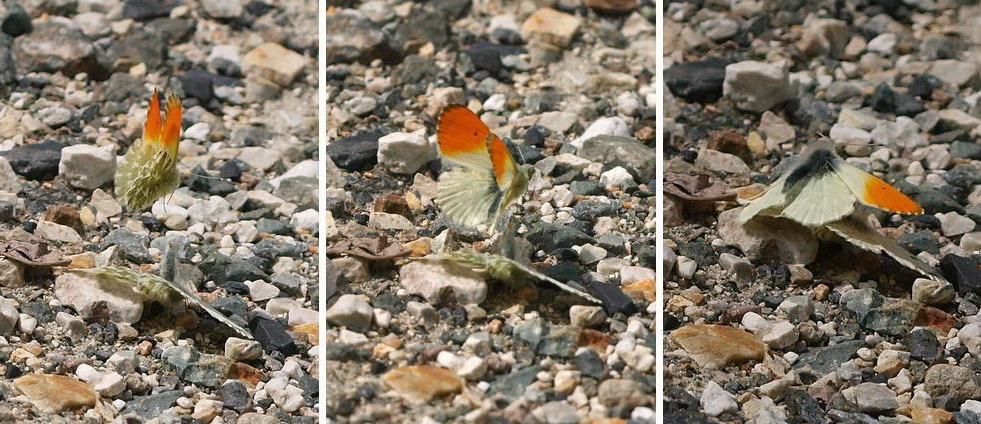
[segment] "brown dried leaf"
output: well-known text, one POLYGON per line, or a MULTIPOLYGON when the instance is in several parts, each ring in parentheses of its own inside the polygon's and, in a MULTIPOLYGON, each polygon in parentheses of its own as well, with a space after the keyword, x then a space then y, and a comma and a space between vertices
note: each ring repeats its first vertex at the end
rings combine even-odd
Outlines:
POLYGON ((687 201, 698 202, 711 202, 725 200, 731 200, 736 197, 736 193, 730 190, 721 184, 717 183, 713 183, 710 174, 700 173, 692 175, 670 172, 666 172, 664 178, 664 189, 665 193, 687 201))
POLYGON ((404 247, 398 244, 390 244, 388 238, 384 236, 370 238, 358 238, 342 240, 334 244, 327 249, 327 255, 332 257, 349 256, 376 261, 391 260, 411 254, 411 250, 404 247))
POLYGON ((47 243, 41 242, 15 241, 0 242, 0 256, 29 266, 42 267, 64 266, 69 264, 73 261, 66 257, 57 249, 53 247, 49 247, 47 243))

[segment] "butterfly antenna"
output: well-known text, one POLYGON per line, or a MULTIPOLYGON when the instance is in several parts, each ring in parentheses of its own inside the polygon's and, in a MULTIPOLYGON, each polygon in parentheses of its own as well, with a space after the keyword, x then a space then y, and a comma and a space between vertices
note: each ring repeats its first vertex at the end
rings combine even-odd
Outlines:
POLYGON ((164 201, 163 208, 164 208, 164 212, 166 215, 167 211, 167 204, 171 202, 175 194, 176 193, 172 192, 167 195, 167 196, 164 201))
MULTIPOLYGON (((515 146, 515 151, 516 149, 518 153, 520 158, 521 158, 521 162, 523 165, 527 165, 527 162, 524 156, 523 157, 523 153, 519 147, 518 149, 518 145, 512 142, 515 146)), ((511 141, 509 138, 509 142, 511 141)))

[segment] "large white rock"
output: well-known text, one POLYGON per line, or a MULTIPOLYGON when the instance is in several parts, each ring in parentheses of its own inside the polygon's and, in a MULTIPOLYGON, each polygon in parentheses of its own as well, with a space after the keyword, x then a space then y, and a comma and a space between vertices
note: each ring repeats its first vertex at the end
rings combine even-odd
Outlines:
POLYGON ((422 129, 412 133, 394 132, 379 138, 377 157, 378 163, 387 171, 398 174, 413 174, 423 166, 437 157, 435 146, 425 137, 425 130, 422 129))
POLYGON ((112 322, 129 324, 139 321, 142 315, 145 296, 135 291, 129 286, 91 275, 75 273, 66 273, 55 279, 54 293, 61 303, 76 310, 82 319, 91 320, 107 315, 112 322))
POLYGON ((432 304, 440 304, 455 301, 460 304, 478 304, 484 301, 487 291, 487 285, 482 276, 476 272, 465 266, 450 262, 440 262, 418 261, 404 265, 400 271, 399 283, 410 293, 420 295, 432 304))
POLYGON ((745 61, 727 65, 723 87, 723 94, 734 101, 739 108, 750 111, 760 113, 790 98, 792 94, 787 67, 783 64, 776 64, 754 61, 745 61))
POLYGON ((113 152, 108 149, 84 144, 63 147, 59 167, 59 173, 68 184, 78 188, 90 190, 100 187, 113 179, 116 168, 116 157, 113 152))

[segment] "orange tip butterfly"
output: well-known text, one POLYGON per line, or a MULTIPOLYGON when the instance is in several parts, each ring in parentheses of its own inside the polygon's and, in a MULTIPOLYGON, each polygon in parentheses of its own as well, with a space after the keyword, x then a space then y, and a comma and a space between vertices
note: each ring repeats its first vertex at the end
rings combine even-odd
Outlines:
POLYGON ((179 174, 176 168, 178 147, 181 134, 182 105, 180 99, 174 94, 168 95, 164 118, 161 122, 159 93, 154 89, 150 102, 142 138, 132 145, 124 157, 115 174, 115 191, 118 198, 132 211, 142 210, 160 198, 176 189, 180 181, 179 174))
POLYGON ((804 155, 803 160, 786 172, 770 186, 766 192, 744 208, 739 217, 741 223, 746 223, 759 213, 787 218, 809 227, 821 226, 844 218, 854 213, 857 203, 892 212, 904 214, 920 214, 924 211, 917 203, 884 181, 844 161, 827 146, 816 146, 804 155))
POLYGON ((450 105, 443 110, 439 118, 437 130, 437 138, 442 156, 455 166, 441 174, 438 181, 438 195, 436 202, 449 217, 461 226, 472 227, 482 224, 493 226, 509 205, 519 199, 526 191, 532 170, 530 166, 517 164, 504 142, 489 130, 477 115, 462 105, 450 105))
POLYGON ((757 215, 773 216, 786 218, 816 230, 828 230, 850 243, 865 250, 889 255, 902 265, 936 280, 943 281, 943 277, 932 267, 901 247, 896 241, 880 233, 868 223, 866 211, 857 209, 856 205, 860 204, 900 214, 920 214, 924 211, 917 203, 884 181, 844 161, 828 146, 819 144, 812 147, 797 164, 790 168, 769 187, 765 193, 755 199, 740 212, 739 220, 743 225, 757 215))
POLYGON ((501 255, 481 253, 471 250, 465 249, 444 254, 429 255, 420 259, 435 261, 446 261, 455 262, 469 267, 475 271, 487 273, 492 278, 511 284, 521 284, 528 280, 536 280, 548 282, 560 289, 578 296, 592 303, 603 304, 602 301, 580 289, 559 281, 533 269, 513 259, 501 255))

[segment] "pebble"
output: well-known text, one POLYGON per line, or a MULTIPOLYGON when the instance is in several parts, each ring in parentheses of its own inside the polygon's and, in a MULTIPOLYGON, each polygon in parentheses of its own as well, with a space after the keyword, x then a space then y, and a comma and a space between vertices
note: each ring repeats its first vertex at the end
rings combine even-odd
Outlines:
POLYGON ((818 242, 812 233, 802 226, 789 224, 783 221, 762 219, 758 217, 744 225, 739 224, 738 215, 741 209, 729 209, 719 214, 718 228, 720 237, 724 240, 726 244, 739 247, 750 261, 764 259, 770 255, 776 254, 782 262, 787 263, 807 265, 817 257, 818 242))
POLYGON ((531 14, 523 23, 521 29, 521 38, 530 43, 539 42, 562 48, 568 45, 577 32, 581 22, 580 18, 544 6, 531 14))
POLYGON ((810 297, 801 295, 799 296, 791 296, 783 300, 777 308, 777 311, 784 313, 791 322, 796 323, 807 321, 814 312, 815 307, 810 297))
POLYGON ((461 379, 452 372, 446 369, 427 365, 418 365, 416 366, 406 366, 393 369, 382 376, 382 382, 408 401, 419 404, 427 404, 435 398, 459 392, 463 387, 461 379))
POLYGON ((577 148, 582 149, 585 142, 598 136, 613 136, 630 137, 629 127, 624 119, 620 117, 605 117, 596 120, 591 124, 586 129, 581 135, 570 143, 577 148))
POLYGON ((0 334, 10 334, 16 328, 20 315, 16 307, 15 303, 8 299, 4 298, 0 298, 0 334))
POLYGON ((845 399, 854 404, 863 412, 870 413, 880 413, 895 410, 899 405, 895 393, 883 384, 871 383, 863 383, 843 390, 842 393, 845 399))
POLYGON ((65 273, 55 279, 54 286, 55 297, 63 304, 72 307, 82 319, 91 320, 98 318, 103 314, 107 314, 110 322, 130 324, 139 321, 142 316, 144 299, 143 295, 134 291, 126 291, 114 290, 106 285, 100 278, 93 276, 76 273, 65 273))
POLYGON ((60 16, 55 16, 42 22, 34 23, 33 30, 22 36, 15 39, 13 45, 13 53, 17 61, 18 70, 25 72, 52 72, 61 71, 67 75, 73 75, 84 72, 93 75, 105 76, 107 71, 106 59, 99 60, 95 47, 88 39, 74 21, 60 16))
POLYGON ((572 305, 569 311, 570 321, 573 326, 588 328, 596 327, 606 322, 607 316, 603 308, 596 306, 572 305))
POLYGON ((597 397, 600 404, 609 407, 614 407, 631 408, 642 405, 650 405, 653 400, 653 397, 645 395, 639 383, 633 380, 619 379, 609 379, 604 381, 599 385, 597 397))
POLYGON ((409 219, 402 215, 382 212, 371 212, 369 217, 368 226, 372 228, 383 230, 409 230, 415 228, 415 226, 409 219))
POLYGON ((617 166, 608 171, 603 172, 600 176, 600 183, 607 187, 613 187, 622 189, 637 186, 631 174, 625 169, 623 167, 617 166))
POLYGON ((243 58, 242 69, 245 74, 269 80, 283 87, 289 86, 307 64, 307 59, 301 55, 273 42, 267 42, 249 51, 243 58))
POLYGON ((399 174, 413 174, 424 165, 437 157, 436 150, 429 142, 425 136, 424 131, 418 131, 413 133, 405 133, 397 132, 389 134, 378 139, 378 163, 388 171, 399 174))
POLYGON ((551 401, 531 411, 531 416, 543 423, 552 424, 574 424, 580 422, 579 414, 576 408, 567 402, 563 401, 551 401))
POLYGON ((260 280, 248 281, 244 283, 249 287, 250 296, 254 302, 260 302, 276 298, 280 293, 280 289, 273 285, 260 280))
POLYGON ((725 270, 731 273, 740 281, 748 281, 753 278, 753 267, 749 260, 727 253, 722 253, 719 258, 719 265, 725 270))
POLYGON ((938 364, 929 367, 926 372, 923 383, 925 391, 932 396, 937 397, 942 396, 946 396, 956 403, 961 403, 968 399, 976 399, 981 393, 977 377, 967 368, 961 366, 948 364, 938 364))
POLYGON ((981 250, 981 231, 976 232, 972 232, 964 234, 961 238, 959 246, 966 251, 971 252, 976 252, 981 250))
POLYGON ((75 372, 79 379, 92 385, 92 388, 102 396, 110 398, 117 396, 126 389, 126 383, 124 379, 120 374, 113 372, 101 372, 87 364, 80 364, 75 372))
POLYGON ((787 69, 781 65, 752 61, 746 61, 727 65, 725 73, 725 78, 723 84, 723 94, 734 101, 738 107, 748 111, 760 113, 788 99, 791 94, 787 69))
POLYGON ((94 407, 99 398, 99 394, 88 384, 78 381, 62 375, 44 374, 28 374, 14 380, 13 384, 19 391, 25 395, 33 406, 46 413, 59 413, 66 410, 83 407, 94 407))
POLYGON ((607 250, 591 244, 586 244, 581 247, 579 251, 579 258, 582 263, 586 265, 591 265, 607 257, 607 250))
POLYGON ((974 221, 971 219, 955 212, 950 212, 942 214, 935 214, 940 219, 942 231, 946 237, 951 237, 967 233, 973 231, 976 225, 974 221))
POLYGON ((698 266, 696 261, 684 256, 678 256, 676 259, 676 264, 675 268, 678 275, 683 278, 691 278, 693 277, 698 266))
POLYGON ((445 262, 414 262, 403 266, 400 271, 399 282, 410 293, 420 295, 432 303, 437 304, 444 301, 454 301, 461 304, 478 304, 484 301, 487 294, 487 284, 481 276, 466 266, 445 262))
POLYGON ((922 278, 918 278, 913 282, 912 291, 912 299, 925 305, 940 306, 948 304, 954 301, 956 296, 956 292, 953 286, 948 282, 922 278))
POLYGON ((944 83, 957 87, 962 87, 976 84, 978 80, 978 67, 972 63, 951 59, 932 61, 929 72, 944 83))
POLYGON ((760 337, 732 327, 716 325, 689 325, 671 332, 671 336, 700 366, 718 369, 728 365, 754 360, 761 360, 766 350, 766 346, 760 337))
POLYGON ((257 341, 244 339, 233 337, 229 337, 225 342, 224 351, 224 355, 236 361, 251 361, 261 358, 263 352, 261 344, 257 341))
POLYGON ((842 58, 845 54, 847 46, 850 40, 850 31, 846 22, 834 19, 815 19, 804 26, 804 31, 798 44, 798 48, 805 54, 812 57, 821 56, 828 56, 832 58, 842 58))
POLYGON ((725 390, 714 381, 709 381, 702 392, 700 399, 701 408, 704 413, 710 416, 717 417, 725 413, 737 411, 740 406, 736 403, 735 396, 725 390))
POLYGON ((339 297, 337 301, 326 311, 325 315, 327 322, 336 325, 345 327, 356 332, 364 332, 369 328, 372 322, 373 312, 371 306, 363 299, 359 296, 351 294, 347 294, 339 297))

